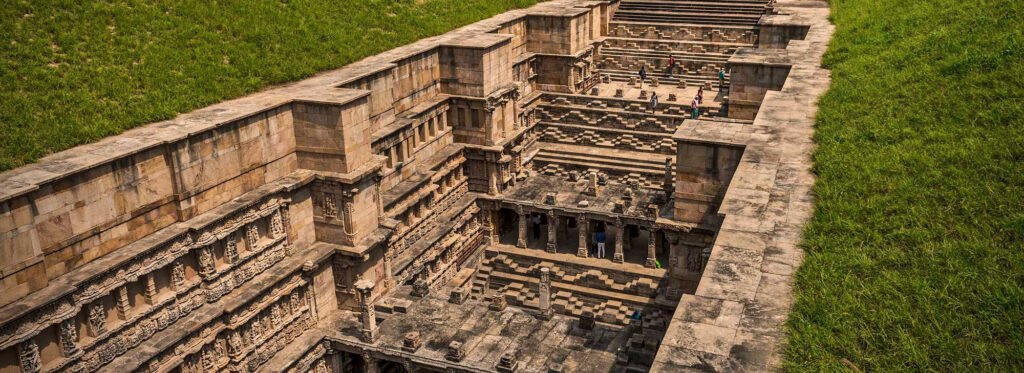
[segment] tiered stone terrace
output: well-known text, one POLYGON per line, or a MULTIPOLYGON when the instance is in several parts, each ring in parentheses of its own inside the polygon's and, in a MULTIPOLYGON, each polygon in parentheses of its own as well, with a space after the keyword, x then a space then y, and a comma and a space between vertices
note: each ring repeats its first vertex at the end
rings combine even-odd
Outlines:
POLYGON ((704 1, 556 0, 507 13, 301 81, 219 104, 48 157, 35 164, 0 174, 0 372, 160 371, 377 372, 761 371, 776 368, 793 272, 802 255, 796 245, 811 209, 809 159, 815 101, 828 84, 828 72, 817 67, 831 32, 824 1, 704 1), (689 102, 702 89, 701 115, 694 119, 689 102), (606 237, 603 256, 598 252, 598 231, 606 237), (669 55, 678 62, 675 71, 666 71, 669 55), (650 79, 636 79, 642 65, 650 79))

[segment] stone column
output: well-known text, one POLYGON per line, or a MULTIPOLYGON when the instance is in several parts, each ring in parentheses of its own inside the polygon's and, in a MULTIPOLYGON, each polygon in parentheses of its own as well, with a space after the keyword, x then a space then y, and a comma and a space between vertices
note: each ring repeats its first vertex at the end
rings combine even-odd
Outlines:
POLYGON ((524 213, 524 210, 521 205, 518 209, 519 221, 519 228, 517 246, 521 248, 527 248, 527 224, 529 219, 527 214, 524 213))
POLYGON ((540 276, 538 296, 540 313, 540 317, 545 320, 551 320, 552 312, 550 304, 550 285, 551 287, 550 270, 547 266, 540 269, 540 276))
POLYGON ((490 236, 488 238, 491 245, 497 245, 500 241, 500 231, 499 220, 497 216, 495 216, 498 212, 498 210, 494 210, 488 209, 485 215, 485 222, 487 229, 486 233, 490 236))
POLYGON ((157 292, 154 273, 151 272, 146 274, 144 278, 145 284, 145 301, 150 305, 154 304, 156 300, 157 292))
POLYGON ((379 362, 378 364, 378 359, 372 356, 368 352, 364 352, 363 357, 364 363, 365 373, 380 373, 379 362))
POLYGON ((116 290, 116 304, 118 312, 118 315, 121 320, 127 320, 131 317, 130 313, 131 307, 129 302, 128 291, 127 286, 123 286, 116 290))
POLYGON ((390 245, 383 245, 381 249, 382 253, 383 262, 385 279, 384 280, 384 285, 385 289, 390 289, 394 286, 393 263, 393 254, 389 252, 390 250, 390 245))
POLYGON ((585 214, 580 214, 578 220, 577 224, 579 233, 579 243, 578 247, 577 256, 582 257, 588 257, 587 239, 588 231, 588 222, 587 218, 585 214))
POLYGON ((31 338, 17 345, 17 350, 22 372, 29 373, 41 372, 41 360, 38 346, 34 339, 31 338))
POLYGON ((655 263, 656 257, 656 229, 653 227, 649 227, 649 241, 647 251, 647 258, 645 263, 645 267, 652 268, 656 267, 655 263))
POLYGON ((556 233, 557 227, 557 217, 552 209, 547 213, 548 217, 548 240, 546 248, 546 251, 550 253, 555 253, 557 250, 556 246, 557 242, 557 237, 556 233))
POLYGON ((372 281, 364 279, 356 282, 355 287, 359 295, 359 299, 360 307, 362 312, 360 318, 362 323, 361 334, 361 340, 366 343, 376 343, 378 336, 378 331, 376 323, 374 306, 370 300, 372 296, 372 291, 374 284, 372 281))
POLYGON ((614 246, 613 262, 622 263, 624 262, 624 257, 623 246, 626 234, 626 228, 621 218, 616 218, 615 224, 618 229, 614 246))

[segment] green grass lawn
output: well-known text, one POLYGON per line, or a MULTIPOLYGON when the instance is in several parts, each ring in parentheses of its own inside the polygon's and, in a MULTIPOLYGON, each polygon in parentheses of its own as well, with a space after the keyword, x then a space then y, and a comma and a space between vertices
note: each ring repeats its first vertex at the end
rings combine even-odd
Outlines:
POLYGON ((0 171, 33 161, 44 155, 122 132, 127 128, 172 117, 229 98, 239 97, 276 83, 292 81, 433 35, 515 8, 531 5, 537 0, 409 0, 271 1, 267 0, 199 1, 186 0, 108 1, 11 0, 0 7, 0 159, 0 171))
POLYGON ((833 83, 821 102, 817 120, 815 161, 817 205, 805 239, 806 258, 797 275, 795 304, 788 326, 790 336, 783 364, 790 371, 1024 371, 1024 50, 1024 1, 890 0, 832 0, 832 20, 838 26, 824 63, 833 72, 833 83))

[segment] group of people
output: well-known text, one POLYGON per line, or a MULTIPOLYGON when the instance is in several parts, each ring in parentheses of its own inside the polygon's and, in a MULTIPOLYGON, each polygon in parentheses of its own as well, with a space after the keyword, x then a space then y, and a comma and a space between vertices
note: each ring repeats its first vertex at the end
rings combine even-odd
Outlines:
MULTIPOLYGON (((593 233, 593 242, 596 245, 590 246, 589 252, 592 257, 599 258, 604 258, 607 256, 606 251, 608 234, 606 232, 606 225, 602 222, 598 222, 593 233)), ((532 234, 534 239, 540 239, 542 232, 542 224, 546 223, 551 225, 551 222, 545 222, 540 214, 532 214, 530 220, 532 228, 532 234)), ((656 261, 656 268, 661 268, 661 263, 656 261)), ((630 234, 625 231, 622 231, 618 234, 630 234)), ((637 232, 634 232, 630 235, 636 236, 637 232)))
MULTIPOLYGON (((700 115, 703 102, 703 88, 702 86, 698 88, 698 92, 691 101, 691 119, 698 119, 700 115)), ((676 62, 673 55, 669 54, 668 64, 665 71, 670 78, 676 66, 676 62)), ((659 98, 656 92, 652 92, 650 99, 649 105, 652 112, 657 108, 659 98)), ((646 66, 641 66, 638 74, 640 78, 640 88, 642 89, 644 80, 646 80, 647 74, 646 66)), ((724 69, 719 69, 718 76, 720 90, 724 85, 725 72, 724 69)))

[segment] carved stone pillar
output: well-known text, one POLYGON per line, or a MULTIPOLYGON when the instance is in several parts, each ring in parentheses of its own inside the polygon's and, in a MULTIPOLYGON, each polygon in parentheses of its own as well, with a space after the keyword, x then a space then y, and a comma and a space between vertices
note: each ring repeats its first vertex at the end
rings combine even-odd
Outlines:
POLYGON ((577 256, 582 257, 588 257, 587 237, 588 235, 588 220, 585 214, 580 214, 578 220, 577 224, 579 233, 579 242, 578 247, 577 256))
POLYGON ((358 193, 358 189, 353 189, 355 190, 345 192, 343 195, 344 199, 343 206, 343 230, 345 235, 351 240, 357 233, 354 226, 354 219, 353 214, 354 206, 354 199, 358 193))
POLYGON ((495 227, 494 211, 489 208, 485 208, 480 212, 483 221, 484 233, 486 235, 489 245, 496 245, 499 241, 498 233, 498 228, 495 227))
POLYGON ((378 224, 383 224, 385 217, 383 207, 383 200, 380 182, 381 182, 382 178, 379 172, 373 177, 375 192, 375 201, 377 212, 378 220, 378 224))
POLYGON ((40 372, 41 368, 41 362, 38 345, 36 344, 35 340, 31 338, 17 345, 17 350, 22 371, 26 373, 33 373, 40 372))
POLYGON ((151 272, 146 274, 144 278, 145 284, 145 301, 150 305, 154 304, 156 300, 157 292, 155 281, 155 276, 153 272, 151 272))
POLYGON ((105 320, 106 316, 104 308, 101 301, 96 301, 88 306, 88 313, 89 333, 91 337, 97 337, 105 332, 105 320))
POLYGON ((619 263, 624 263, 624 253, 623 249, 625 237, 627 233, 625 225, 621 219, 622 218, 616 218, 615 224, 618 229, 614 246, 614 251, 612 261, 619 263))
POLYGON ((645 267, 652 268, 656 268, 656 230, 653 226, 649 230, 649 239, 647 251, 647 258, 645 263, 645 267))
POLYGON ((385 289, 391 289, 394 284, 393 263, 393 255, 390 251, 390 246, 386 242, 382 247, 382 251, 384 271, 384 283, 385 289))
POLYGON ((368 352, 364 352, 363 356, 365 373, 380 373, 380 371, 378 359, 370 355, 368 352))
POLYGON ((666 158, 664 165, 664 171, 663 190, 665 191, 666 195, 671 196, 674 191, 674 182, 672 166, 672 158, 666 158))
POLYGON ((529 218, 527 214, 525 214, 524 210, 521 206, 518 208, 519 222, 519 228, 518 235, 517 246, 521 248, 527 248, 527 222, 529 218))
POLYGON ((59 325, 59 339, 62 350, 63 356, 68 357, 74 355, 78 350, 76 343, 78 338, 76 322, 76 318, 69 318, 71 319, 63 320, 59 325))
POLYGON ((128 291, 127 286, 123 286, 118 288, 116 292, 116 304, 118 312, 118 315, 121 320, 125 320, 129 319, 130 315, 131 307, 129 302, 128 291))
POLYGON ((552 312, 550 302, 550 285, 551 287, 550 270, 547 266, 540 269, 540 277, 538 293, 538 297, 540 313, 540 317, 545 320, 551 320, 552 312))
POLYGON ((557 250, 557 238, 556 234, 557 226, 557 219, 558 219, 553 210, 552 210, 547 213, 548 217, 548 239, 546 247, 546 251, 550 253, 555 253, 557 250))
POLYGON ((364 279, 356 282, 355 287, 359 295, 359 302, 362 313, 360 317, 362 323, 361 336, 361 340, 366 343, 376 343, 378 336, 378 331, 376 323, 374 306, 371 301, 372 291, 374 284, 372 281, 364 279))

